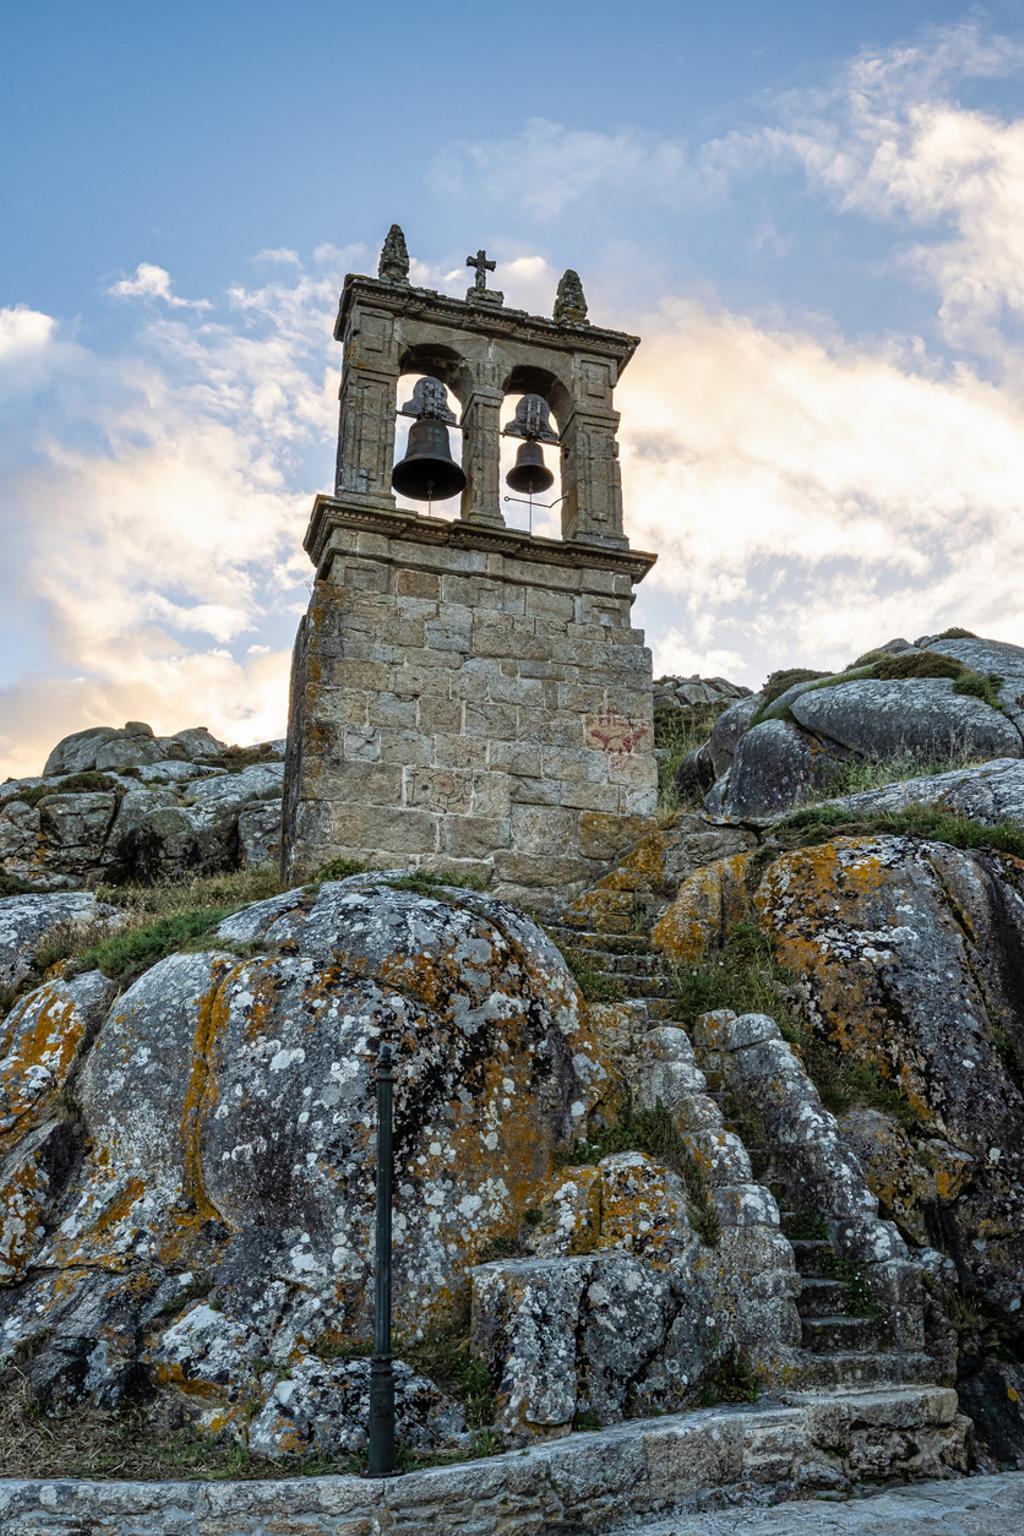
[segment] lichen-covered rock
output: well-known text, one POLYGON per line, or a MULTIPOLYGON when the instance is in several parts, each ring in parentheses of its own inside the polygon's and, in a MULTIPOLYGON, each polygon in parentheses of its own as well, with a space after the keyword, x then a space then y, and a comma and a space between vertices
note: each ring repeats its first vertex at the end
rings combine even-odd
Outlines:
POLYGON ((52 752, 43 777, 0 785, 0 871, 39 891, 75 887, 100 880, 117 882, 166 880, 276 862, 279 856, 284 744, 274 742, 243 752, 223 747, 204 727, 157 739, 148 728, 137 724, 120 731, 101 727, 69 737, 52 752))
POLYGON ((630 1414, 673 1410, 692 1397, 701 1373, 722 1349, 704 1285, 688 1259, 684 1227, 676 1261, 658 1269, 620 1250, 562 1259, 529 1259, 487 1264, 473 1272, 473 1345, 496 1379, 499 1421, 507 1433, 520 1440, 557 1429, 568 1430, 579 1415, 610 1423, 630 1414))
MULTIPOLYGON (((932 1149, 943 1145, 937 1138, 921 1157, 906 1131, 890 1116, 875 1108, 862 1107, 848 1112, 839 1119, 839 1127, 844 1141, 854 1154, 879 1202, 880 1214, 895 1221, 920 1247, 926 1247, 930 1241, 927 1218, 937 1199, 937 1170, 931 1165, 937 1154, 932 1149)), ((951 1147, 949 1152, 971 1166, 974 1158, 951 1147)))
POLYGON ((768 818, 809 799, 819 799, 844 781, 857 763, 891 763, 895 775, 909 777, 934 763, 1024 757, 1024 648, 1006 643, 954 635, 922 638, 915 646, 901 639, 878 647, 845 672, 832 674, 796 672, 790 687, 777 691, 786 678, 773 674, 762 692, 740 700, 718 716, 708 741, 685 760, 679 771, 680 785, 706 787, 705 810, 742 819, 768 818))
POLYGON ((730 770, 727 802, 729 814, 738 818, 765 816, 788 808, 800 801, 821 779, 822 769, 827 766, 827 759, 819 742, 801 731, 788 720, 768 720, 747 731, 738 742, 730 770))
POLYGON ((960 751, 982 758, 1020 756, 1024 748, 1019 730, 1009 719, 982 699, 955 692, 953 680, 939 677, 896 680, 864 679, 806 691, 790 705, 793 718, 803 728, 869 758, 887 758, 903 751, 924 758, 960 751))
MULTIPOLYGON (((841 1073, 869 1100, 847 1123, 846 1145, 864 1164, 870 1188, 910 1243, 940 1243, 955 1260, 963 1289, 982 1299, 1011 1337, 1021 1338, 1024 1264, 1024 994, 1024 863, 1012 856, 905 837, 838 837, 819 845, 777 852, 740 873, 727 861, 691 876, 654 934, 670 955, 692 962, 721 942, 729 926, 742 918, 756 922, 771 936, 778 961, 793 973, 805 1021, 841 1073), (899 1107, 898 1117, 883 1112, 891 1101, 899 1107)), ((785 1102, 788 1046, 769 1039, 737 1051, 750 1101, 766 1112, 785 1102)), ((993 764, 986 772, 994 784, 1001 771, 993 764)), ((774 1137, 783 1134, 767 1114, 774 1137)))
POLYGON ((848 812, 851 818, 890 813, 923 804, 990 825, 1008 821, 1024 822, 1024 761, 1017 759, 997 759, 974 766, 903 780, 875 789, 830 799, 828 803, 848 812))
MULTIPOLYGON (((332 1457, 364 1451, 368 1439, 370 1361, 366 1359, 323 1361, 308 1356, 295 1362, 273 1388, 248 1431, 249 1450, 276 1460, 315 1451, 332 1457)), ((412 1450, 467 1449, 470 1442, 463 1407, 399 1359, 394 1365, 396 1432, 402 1444, 412 1450)))
POLYGON ((77 1138, 74 1127, 62 1121, 50 1121, 25 1134, 0 1161, 0 1286, 12 1284, 23 1276, 44 1235, 46 1215, 59 1194, 77 1153, 77 1138))
POLYGON ((162 745, 157 741, 151 727, 139 722, 130 722, 122 729, 107 727, 95 727, 74 733, 62 739, 52 751, 43 769, 44 776, 119 769, 156 761, 163 753, 162 745))
MULTIPOLYGON (((173 955, 146 972, 111 1006, 75 1080, 75 1154, 49 1185, 19 1163, 9 1174, 26 1190, 16 1257, 21 1287, 0 1295, 0 1336, 7 1359, 18 1348, 36 1392, 47 1402, 117 1401, 143 1378, 180 1397, 210 1430, 242 1433, 253 1415, 278 1449, 346 1448, 358 1373, 311 1363, 315 1349, 333 1356, 367 1341, 371 1314, 375 1062, 380 1042, 388 1040, 396 1055, 395 1303, 397 1327, 408 1336, 444 1326, 458 1311, 471 1268, 495 1241, 516 1233, 554 1171, 558 1155, 606 1089, 608 1072, 563 959, 546 936, 519 912, 467 891, 427 896, 367 878, 290 892, 245 910, 221 925, 221 950, 173 955), (278 1385, 293 1378, 294 1444, 278 1385), (244 960, 226 946, 243 943, 262 951, 244 960)), ((60 1042, 28 1048, 34 1025, 70 994, 39 988, 13 1020, 7 1103, 40 1103, 61 1075, 60 1042)), ((78 977, 77 1007, 85 1011, 94 984, 78 977)))
POLYGON ((100 1021, 113 989, 109 980, 96 970, 65 979, 58 977, 47 981, 21 998, 0 1025, 0 1147, 33 1124, 64 1085, 82 1043, 100 1021))
POLYGON ((109 904, 98 902, 93 892, 36 893, 0 898, 0 993, 18 987, 32 974, 37 946, 56 930, 71 925, 83 929, 121 923, 122 915, 109 904))

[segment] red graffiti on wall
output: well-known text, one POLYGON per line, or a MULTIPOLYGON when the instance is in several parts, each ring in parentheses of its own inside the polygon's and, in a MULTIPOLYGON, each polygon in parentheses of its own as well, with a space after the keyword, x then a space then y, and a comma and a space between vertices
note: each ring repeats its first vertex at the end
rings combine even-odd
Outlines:
POLYGON ((606 712, 593 717, 588 726, 587 732, 588 744, 598 746, 606 752, 617 755, 631 755, 650 733, 650 727, 645 723, 626 716, 606 712))

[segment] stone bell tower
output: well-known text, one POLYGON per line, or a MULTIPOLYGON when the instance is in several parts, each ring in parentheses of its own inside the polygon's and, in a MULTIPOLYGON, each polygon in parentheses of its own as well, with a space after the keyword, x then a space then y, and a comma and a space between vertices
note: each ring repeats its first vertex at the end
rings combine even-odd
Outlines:
POLYGON ((316 568, 315 588, 294 649, 285 789, 284 864, 288 877, 303 878, 336 856, 380 867, 409 866, 478 873, 501 895, 551 902, 598 874, 641 833, 656 806, 651 657, 629 619, 634 589, 656 557, 630 550, 623 528, 613 392, 638 339, 589 324, 580 278, 566 272, 550 320, 505 308, 502 294, 487 287, 486 252, 467 259, 476 276, 463 301, 411 285, 404 236, 394 225, 384 245, 377 278, 349 275, 342 291, 335 335, 344 347, 335 492, 316 497, 304 545, 316 568), (562 538, 541 537, 505 526, 500 481, 501 413, 506 396, 526 397, 506 433, 523 439, 511 484, 534 491, 555 479, 544 463, 544 448, 560 470, 562 538), (420 377, 401 413, 414 417, 406 456, 394 466, 401 376, 420 377), (432 499, 462 487, 458 518, 435 516, 432 499), (427 515, 398 509, 392 485, 427 503, 427 515), (449 430, 461 429, 461 468, 449 453, 449 430), (461 407, 457 423, 446 391, 461 407))

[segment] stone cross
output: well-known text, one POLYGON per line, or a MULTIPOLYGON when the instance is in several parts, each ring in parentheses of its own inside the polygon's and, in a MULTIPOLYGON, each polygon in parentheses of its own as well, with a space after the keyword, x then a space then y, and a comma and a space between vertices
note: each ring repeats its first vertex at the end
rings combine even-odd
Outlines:
POLYGON ((475 269, 474 287, 466 294, 467 301, 475 303, 501 306, 503 302, 503 294, 495 290, 489 290, 486 286, 486 278, 487 272, 496 270, 496 262, 487 258, 486 250, 480 249, 475 256, 466 257, 466 265, 475 269))
POLYGON ((476 269, 475 274, 474 287, 477 293, 482 293, 486 291, 486 272, 496 270, 496 261, 487 259, 486 251, 481 249, 473 256, 466 257, 466 265, 476 269))

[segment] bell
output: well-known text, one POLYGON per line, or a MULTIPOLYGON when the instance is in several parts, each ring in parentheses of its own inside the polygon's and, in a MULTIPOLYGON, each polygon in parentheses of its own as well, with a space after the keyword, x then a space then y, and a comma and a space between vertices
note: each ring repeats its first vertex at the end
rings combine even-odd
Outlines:
POLYGON ((461 467, 451 456, 448 430, 443 421, 428 416, 413 422, 409 430, 407 450, 403 458, 393 467, 392 482, 394 489, 411 500, 442 501, 461 492, 466 484, 466 477, 461 467))
POLYGON ((554 482, 554 476, 545 464, 542 450, 539 441, 527 440, 522 443, 517 452, 515 464, 506 477, 506 482, 511 489, 530 496, 550 488, 554 482))

